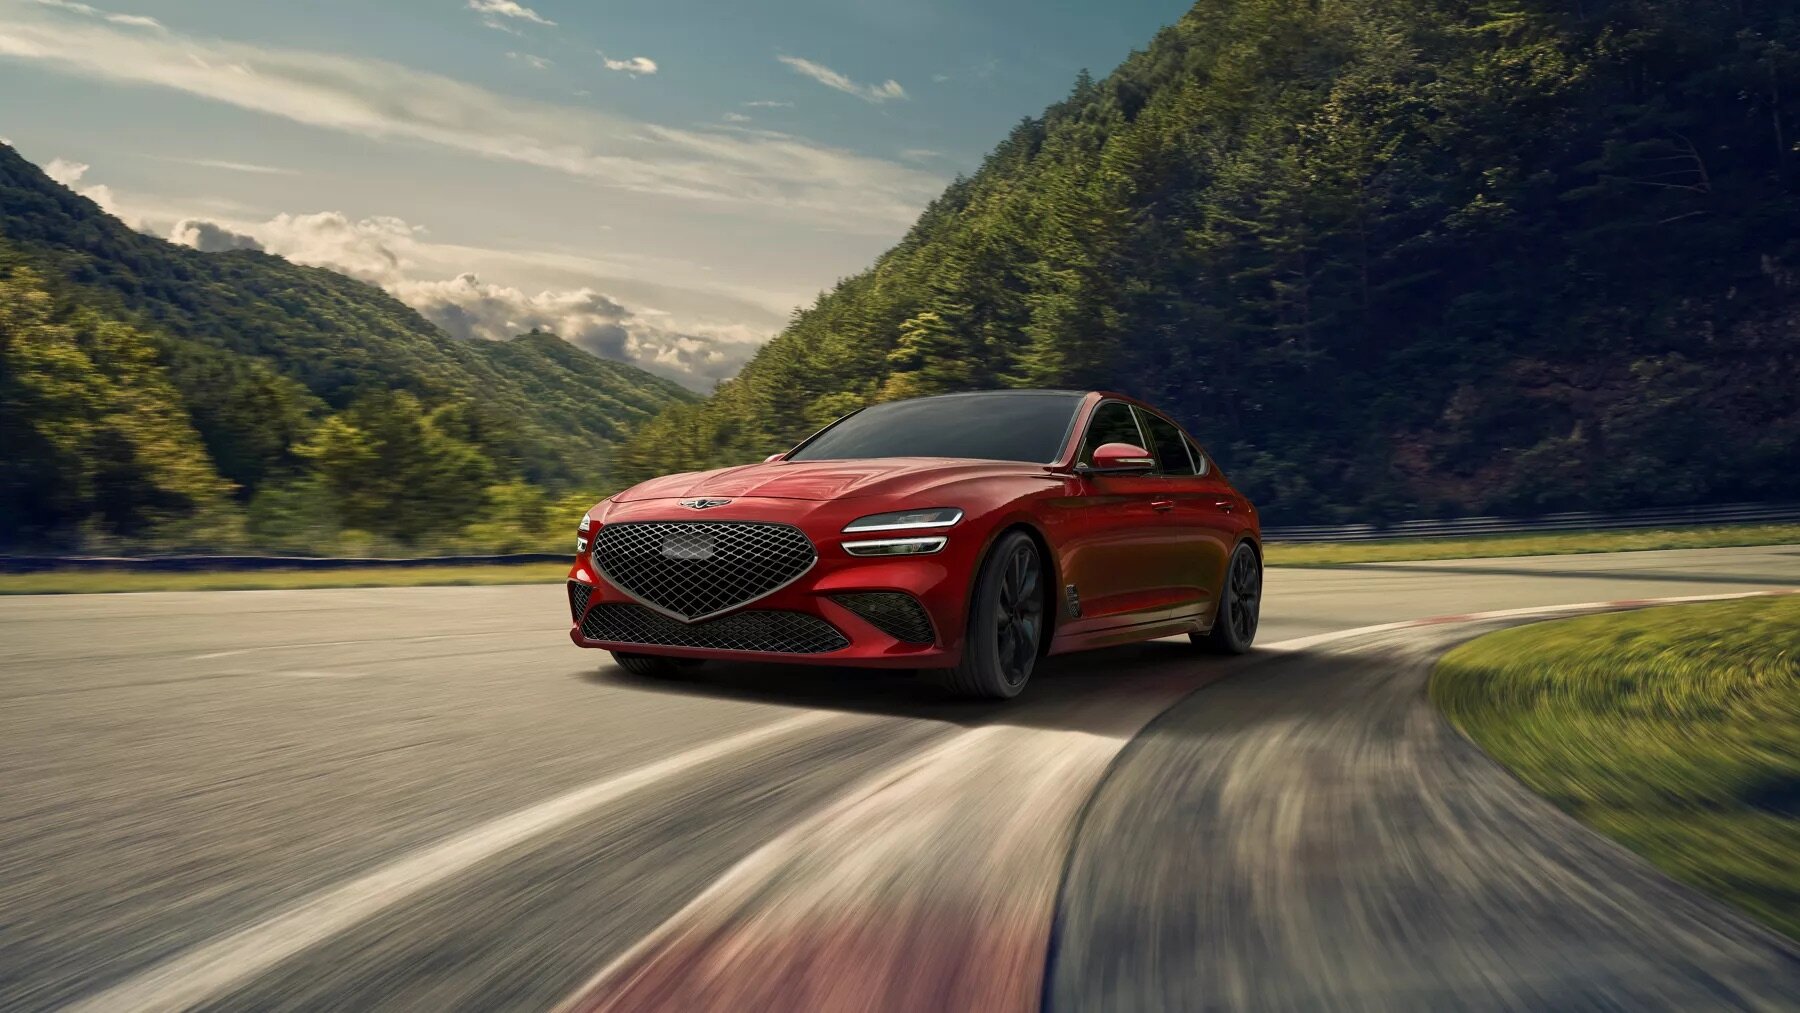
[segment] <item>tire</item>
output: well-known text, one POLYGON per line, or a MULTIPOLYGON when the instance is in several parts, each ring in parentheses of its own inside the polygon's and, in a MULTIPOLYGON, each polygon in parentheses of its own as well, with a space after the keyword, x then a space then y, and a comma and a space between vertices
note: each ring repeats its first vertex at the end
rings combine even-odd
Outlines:
POLYGON ((1013 699, 1023 690, 1039 655, 1046 624, 1044 563, 1032 537, 1016 530, 1001 537, 984 560, 972 595, 962 661, 957 667, 941 672, 941 681, 946 688, 960 696, 987 699, 1013 699))
POLYGON ((1219 593, 1217 610, 1212 628, 1206 635, 1190 634, 1194 642, 1219 653, 1237 655, 1245 654, 1251 649, 1259 623, 1262 592, 1262 564, 1254 548, 1248 542, 1240 543, 1234 551, 1219 593))
POLYGON ((622 669, 630 674, 645 677, 668 677, 677 674, 681 669, 698 663, 673 658, 613 651, 611 655, 616 664, 622 669))

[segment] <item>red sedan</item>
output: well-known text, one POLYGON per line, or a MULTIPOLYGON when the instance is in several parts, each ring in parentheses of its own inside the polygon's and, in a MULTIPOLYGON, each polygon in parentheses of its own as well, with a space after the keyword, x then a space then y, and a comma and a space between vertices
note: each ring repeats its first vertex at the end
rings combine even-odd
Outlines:
POLYGON ((1103 392, 1002 391, 955 394, 873 405, 840 419, 796 447, 759 464, 656 478, 600 502, 582 519, 568 586, 574 643, 609 650, 627 671, 650 676, 708 658, 937 670, 953 690, 978 697, 1017 696, 1044 655, 1183 634, 1198 644, 1234 654, 1249 650, 1256 632, 1263 579, 1257 514, 1197 443, 1162 413, 1131 398, 1103 392))

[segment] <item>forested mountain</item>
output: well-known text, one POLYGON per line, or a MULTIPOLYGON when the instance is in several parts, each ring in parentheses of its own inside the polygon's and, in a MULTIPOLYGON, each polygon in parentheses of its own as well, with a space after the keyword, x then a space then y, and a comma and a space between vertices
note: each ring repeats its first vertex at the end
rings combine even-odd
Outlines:
POLYGON ((261 252, 202 253, 135 232, 48 178, 9 148, 0 144, 0 430, 8 447, 0 462, 0 543, 38 546, 274 543, 296 548, 329 547, 345 533, 391 543, 452 542, 476 527, 486 540, 516 541, 547 521, 549 497, 564 493, 589 502, 610 483, 602 468, 608 445, 664 407, 693 398, 679 387, 628 365, 602 360, 547 334, 533 333, 505 342, 458 342, 381 290, 325 269, 303 267, 261 252))
POLYGON ((999 386, 1095 386, 1119 389, 1170 407, 1262 503, 1270 523, 1475 511, 1519 511, 1800 495, 1800 7, 1789 0, 1204 0, 1103 81, 1080 77, 1067 100, 1018 126, 972 177, 956 181, 874 267, 823 296, 705 404, 674 407, 620 449, 623 477, 752 460, 864 403, 943 390, 999 386))

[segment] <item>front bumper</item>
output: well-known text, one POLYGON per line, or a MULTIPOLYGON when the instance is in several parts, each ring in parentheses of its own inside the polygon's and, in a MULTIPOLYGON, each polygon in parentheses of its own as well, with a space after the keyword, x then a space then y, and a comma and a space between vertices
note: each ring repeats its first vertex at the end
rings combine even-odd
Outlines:
POLYGON ((874 558, 852 557, 830 542, 817 545, 818 561, 793 584, 714 619, 688 624, 660 616, 629 612, 619 606, 641 606, 627 593, 608 582, 586 556, 578 557, 567 576, 571 587, 571 641, 582 647, 681 658, 898 668, 952 667, 960 661, 969 579, 962 553, 947 550, 928 556, 874 558), (916 600, 931 628, 927 634, 854 596, 898 592, 916 600), (751 635, 772 628, 787 630, 804 650, 760 649, 773 639, 751 635), (614 609, 602 623, 596 609, 614 609), (821 633, 819 623, 837 635, 837 641, 821 633), (611 639, 627 629, 636 639, 611 639))

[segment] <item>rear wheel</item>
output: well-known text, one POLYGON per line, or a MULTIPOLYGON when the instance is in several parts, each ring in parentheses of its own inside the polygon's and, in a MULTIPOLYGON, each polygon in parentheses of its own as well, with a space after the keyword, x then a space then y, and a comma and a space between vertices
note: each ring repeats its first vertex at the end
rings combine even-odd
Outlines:
POLYGON ((992 699, 1009 699, 1018 695, 1028 681, 1040 651, 1045 624, 1043 562, 1035 542, 1026 533, 1015 531, 1001 537, 984 561, 974 589, 961 664, 943 673, 942 680, 947 688, 960 695, 992 699))
POLYGON ((628 673, 645 677, 666 677, 674 675, 682 669, 700 664, 700 661, 614 651, 610 654, 616 664, 628 673))
POLYGON ((1218 609, 1212 629, 1207 635, 1191 634, 1195 642, 1222 653, 1243 654, 1251 649, 1259 623, 1262 588, 1262 565, 1253 547, 1247 543, 1241 543, 1234 552, 1219 597, 1218 609))

